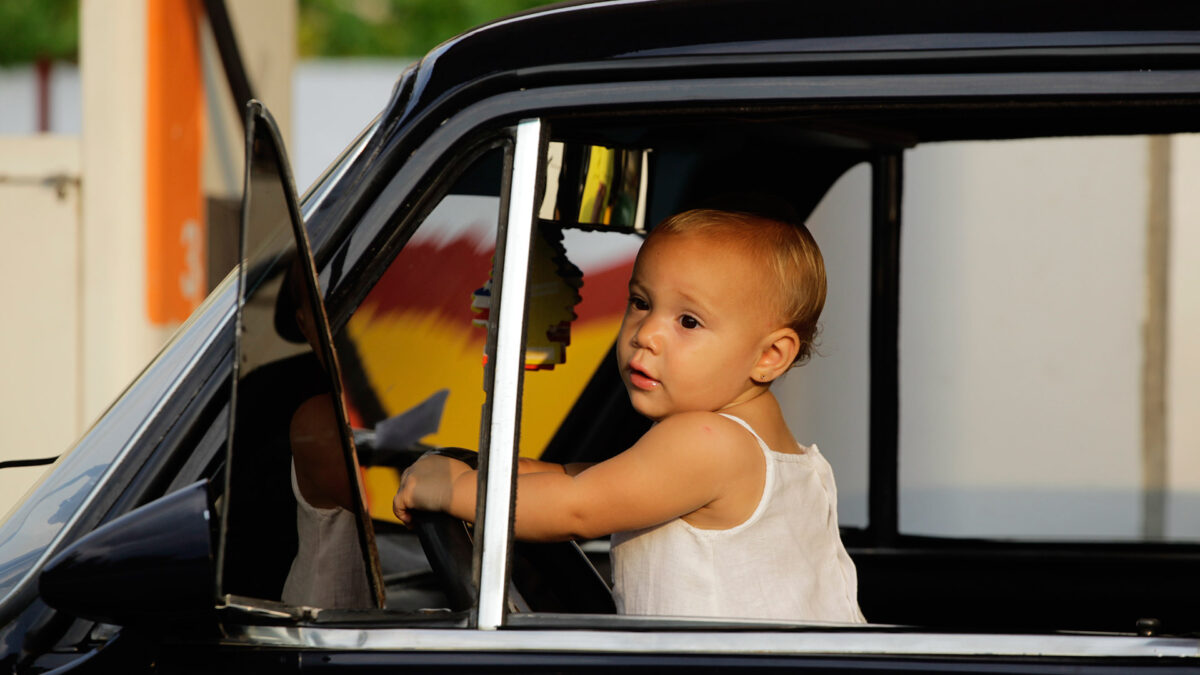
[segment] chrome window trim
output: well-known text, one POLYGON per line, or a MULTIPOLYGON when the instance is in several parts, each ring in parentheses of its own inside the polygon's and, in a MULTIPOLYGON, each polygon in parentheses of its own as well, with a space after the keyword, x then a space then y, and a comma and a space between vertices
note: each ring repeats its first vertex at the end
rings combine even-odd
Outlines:
MULTIPOLYGON (((408 628, 365 629, 270 626, 226 626, 227 644, 273 647, 442 652, 454 651, 591 653, 630 654, 952 656, 1183 658, 1200 659, 1200 639, 1102 635, 1098 634, 1012 635, 945 634, 922 632, 899 632, 887 627, 876 630, 868 628, 823 630, 819 627, 801 632, 732 632, 713 630, 682 632, 571 630, 492 630, 408 628)), ((718 625, 726 627, 737 625, 725 620, 718 625)))
POLYGON ((525 302, 539 167, 542 126, 540 119, 527 119, 519 122, 516 128, 511 190, 506 224, 500 289, 493 387, 489 397, 491 414, 483 507, 484 511, 477 619, 477 627, 488 631, 502 626, 504 612, 504 600, 509 570, 508 540, 511 529, 514 485, 512 479, 518 438, 520 390, 523 375, 525 302))

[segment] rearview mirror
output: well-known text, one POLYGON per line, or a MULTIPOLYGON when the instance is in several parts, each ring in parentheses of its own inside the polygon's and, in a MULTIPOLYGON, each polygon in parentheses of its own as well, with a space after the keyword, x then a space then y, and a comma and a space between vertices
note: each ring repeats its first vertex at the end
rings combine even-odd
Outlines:
POLYGON ((576 226, 588 229, 612 229, 645 233, 650 150, 553 141, 547 147, 546 191, 538 215, 541 220, 555 221, 566 227, 576 226))

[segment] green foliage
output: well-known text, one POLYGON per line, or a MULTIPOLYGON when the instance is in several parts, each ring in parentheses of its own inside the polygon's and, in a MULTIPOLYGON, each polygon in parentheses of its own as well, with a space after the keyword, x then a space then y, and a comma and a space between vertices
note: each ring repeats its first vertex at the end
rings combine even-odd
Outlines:
MULTIPOLYGON (((305 57, 414 57, 422 55, 441 42, 470 28, 516 12, 546 4, 550 0, 298 0, 299 15, 298 28, 299 53, 305 57)), ((0 66, 46 59, 59 60, 77 60, 79 37, 79 0, 0 0, 0 66)))
POLYGON ((302 57, 364 57, 369 56, 414 57, 421 56, 438 44, 472 27, 515 12, 546 4, 550 0, 299 0, 299 52, 302 57))
POLYGON ((0 0, 0 66, 36 61, 40 59, 63 60, 76 60, 78 55, 79 17, 78 0, 0 0))

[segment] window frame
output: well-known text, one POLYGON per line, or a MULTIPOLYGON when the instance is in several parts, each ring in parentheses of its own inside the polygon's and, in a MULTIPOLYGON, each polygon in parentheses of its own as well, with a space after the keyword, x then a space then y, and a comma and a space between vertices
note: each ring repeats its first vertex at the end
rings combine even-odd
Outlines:
MULTIPOLYGON (((421 142, 364 212, 356 230, 368 241, 381 240, 395 214, 411 207, 412 195, 450 148, 483 128, 532 115, 548 120, 585 110, 589 114, 604 115, 633 109, 675 115, 761 105, 763 109, 793 106, 828 108, 832 114, 861 102, 886 106, 910 104, 936 109, 939 103, 987 100, 1034 100, 1068 91, 1081 100, 1120 96, 1194 100, 1200 93, 1200 70, 1141 73, 1130 71, 1094 72, 996 72, 966 75, 791 75, 771 77, 709 78, 546 86, 497 94, 464 107, 421 142)), ((864 543, 897 545, 896 518, 898 371, 897 333, 900 227, 899 201, 902 188, 901 149, 879 154, 872 162, 872 254, 869 524, 864 543)), ((1189 655, 1196 655, 1191 641, 1157 643, 1124 636, 1097 641, 1075 636, 1033 636, 1026 643, 1003 636, 920 633, 926 654, 1003 654, 1012 656, 1165 655, 1158 647, 1185 644, 1189 655), (1057 647, 1047 647, 1042 637, 1061 639, 1057 647)), ((537 631, 503 632, 437 630, 439 648, 551 651, 557 647, 538 644, 537 631)), ((905 650, 884 648, 875 626, 849 631, 819 631, 814 636, 814 653, 903 654, 905 650), (850 648, 840 636, 864 634, 871 647, 850 648)), ((349 628, 357 643, 423 644, 424 631, 379 628, 364 633, 349 628)), ((639 627, 620 628, 617 624, 632 622, 604 618, 601 641, 615 651, 638 650, 639 627)), ((488 443, 488 461, 500 460, 489 468, 509 475, 494 500, 512 500, 514 443, 502 459, 499 444, 488 443)), ((687 633, 690 652, 705 653, 715 634, 687 633)), ((492 551, 507 563, 511 533, 511 501, 504 524, 493 518, 491 528, 507 529, 503 552, 492 551)), ((530 627, 537 622, 505 616, 498 624, 490 618, 478 628, 530 627)), ((805 653, 804 648, 777 633, 749 633, 745 636, 780 635, 779 653, 805 653)), ((353 269, 370 264, 370 252, 382 248, 371 244, 347 260, 353 269)), ((486 593, 502 607, 504 589, 489 581, 486 593)), ((328 291, 331 300, 344 299, 345 289, 336 285, 328 291)), ((348 311, 331 310, 339 330, 348 311)), ((302 632, 292 634, 298 645, 315 638, 302 632)), ((481 486, 491 489, 490 470, 481 472, 481 486)), ((513 220, 516 212, 507 204, 501 215, 513 220)), ((520 384, 502 393, 520 397, 520 384)), ((676 624, 651 621, 639 628, 676 624)), ((1145 122, 1149 113, 1130 117, 1145 122)), ((493 388, 489 400, 503 392, 493 388)), ((535 215, 533 207, 522 221, 535 215)))
POLYGON ((479 629, 490 630, 504 626, 512 558, 512 539, 515 505, 516 459, 519 447, 530 255, 539 197, 544 188, 544 157, 548 136, 540 118, 526 118, 516 125, 515 140, 502 184, 501 208, 492 296, 494 321, 489 321, 487 355, 493 365, 485 382, 486 399, 481 427, 480 460, 477 494, 483 495, 476 505, 476 532, 474 553, 478 599, 471 623, 479 629))

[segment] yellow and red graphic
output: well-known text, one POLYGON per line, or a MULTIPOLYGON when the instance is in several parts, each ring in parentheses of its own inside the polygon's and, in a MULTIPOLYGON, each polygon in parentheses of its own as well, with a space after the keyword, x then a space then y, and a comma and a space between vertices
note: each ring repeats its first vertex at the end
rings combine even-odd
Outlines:
MULTIPOLYGON (((582 285, 582 271, 567 259, 561 230, 543 228, 534 236, 530 260, 528 320, 525 354, 525 370, 550 370, 566 361, 566 347, 570 344, 571 324, 577 317, 573 309, 581 300, 579 290, 582 285)), ((472 293, 471 305, 474 326, 486 328, 491 315, 493 279, 489 278, 486 284, 472 293)))
MULTIPOLYGON (((411 240, 352 317, 346 328, 371 391, 347 385, 348 406, 353 423, 366 423, 360 409, 363 397, 371 396, 388 417, 412 408, 439 390, 450 389, 439 431, 423 440, 433 445, 478 448, 481 412, 485 401, 483 356, 488 331, 477 323, 471 300, 491 273, 494 249, 475 234, 466 231, 450 239, 411 240)), ((520 443, 522 456, 539 456, 612 344, 624 312, 632 255, 626 255, 577 268, 564 259, 549 258, 566 276, 544 281, 569 287, 571 294, 555 288, 548 297, 555 298, 541 315, 531 311, 529 330, 533 333, 535 314, 541 323, 555 326, 563 315, 570 325, 570 357, 559 360, 552 370, 528 370, 524 382, 520 443), (573 285, 571 269, 583 274, 582 286, 573 285), (569 319, 571 304, 576 318, 569 319), (576 291, 580 302, 574 305, 576 291)), ((372 517, 393 520, 390 501, 399 483, 395 470, 374 467, 365 472, 372 517)), ((535 263, 533 282, 538 278, 535 263)))

